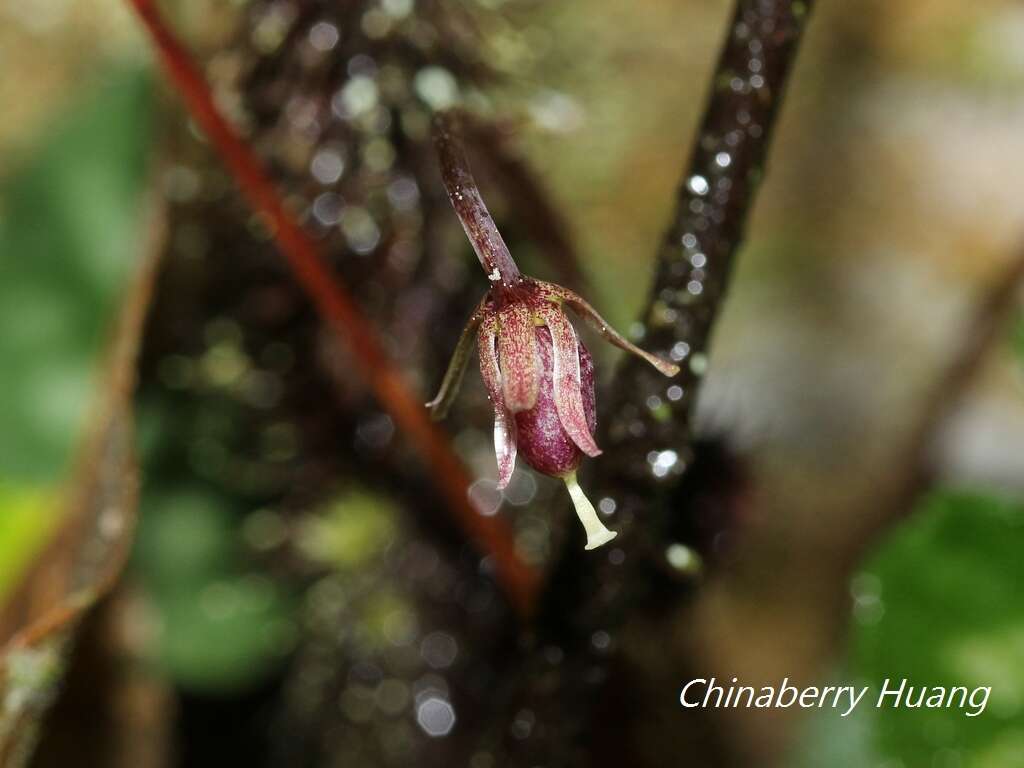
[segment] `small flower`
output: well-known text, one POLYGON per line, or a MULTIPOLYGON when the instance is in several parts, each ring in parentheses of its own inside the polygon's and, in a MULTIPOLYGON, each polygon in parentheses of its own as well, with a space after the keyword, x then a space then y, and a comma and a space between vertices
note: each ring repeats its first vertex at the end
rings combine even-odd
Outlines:
POLYGON ((538 472, 564 480, 587 535, 586 549, 595 549, 616 536, 605 527, 577 482, 576 471, 584 455, 597 456, 602 452, 595 442, 596 416, 593 361, 563 309, 567 308, 596 328, 607 341, 646 360, 666 376, 678 374, 678 367, 636 347, 614 330, 583 298, 563 287, 521 275, 480 197, 450 122, 441 118, 435 135, 446 185, 454 207, 492 285, 464 329, 437 396, 428 404, 435 418, 444 418, 458 390, 475 340, 478 347, 481 373, 495 412, 494 438, 498 467, 498 489, 508 486, 518 454, 538 472))
POLYGON ((563 310, 565 306, 592 324, 608 341, 641 357, 669 377, 679 371, 676 366, 638 349, 610 327, 588 303, 572 291, 556 285, 518 275, 512 288, 492 288, 474 313, 463 332, 437 397, 428 404, 436 418, 443 418, 455 397, 475 339, 479 352, 481 373, 495 412, 494 439, 498 465, 498 489, 508 486, 518 454, 538 472, 565 480, 578 515, 587 532, 587 550, 610 541, 616 535, 604 527, 576 480, 576 471, 584 455, 597 456, 602 452, 595 442, 596 416, 593 360, 563 310))

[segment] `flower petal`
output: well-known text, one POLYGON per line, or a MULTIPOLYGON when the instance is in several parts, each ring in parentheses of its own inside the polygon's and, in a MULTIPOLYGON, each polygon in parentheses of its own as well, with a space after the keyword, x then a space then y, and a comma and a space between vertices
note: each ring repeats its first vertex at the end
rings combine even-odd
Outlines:
POLYGON ((582 398, 579 355, 579 346, 575 331, 565 315, 555 306, 544 304, 538 312, 550 331, 553 347, 553 380, 555 404, 561 423, 567 433, 582 451, 592 457, 601 453, 590 431, 582 398))
POLYGON ((559 285, 540 281, 535 281, 545 296, 551 301, 564 301, 571 309, 599 332, 606 341, 624 350, 640 357, 666 376, 674 376, 679 373, 679 366, 647 352, 633 344, 615 330, 592 306, 576 293, 559 285))
POLYGON ((497 319, 493 314, 482 319, 477 335, 481 374, 495 410, 494 441, 498 469, 498 489, 504 489, 511 479, 515 465, 517 449, 515 423, 504 402, 496 344, 498 329, 497 319))
POLYGON ((497 344, 505 406, 511 414, 532 409, 537 402, 540 380, 536 334, 532 311, 524 304, 512 304, 501 311, 498 317, 500 328, 497 339, 497 344))
POLYGON ((477 330, 481 320, 486 297, 476 309, 464 327, 438 392, 434 399, 427 403, 426 407, 431 410, 431 417, 435 420, 443 419, 447 414, 460 388, 477 330))

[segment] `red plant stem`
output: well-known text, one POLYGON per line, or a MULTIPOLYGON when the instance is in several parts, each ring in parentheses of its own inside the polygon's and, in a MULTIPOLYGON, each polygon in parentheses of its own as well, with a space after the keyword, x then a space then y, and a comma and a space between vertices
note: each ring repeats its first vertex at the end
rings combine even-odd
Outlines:
POLYGON ((480 194, 465 152, 459 125, 460 117, 455 111, 439 112, 434 121, 434 141, 438 153, 442 177, 451 202, 489 280, 501 292, 512 288, 523 280, 520 272, 492 218, 480 194))
POLYGON ((530 612, 538 581, 535 572, 516 555, 511 528, 499 518, 481 516, 472 506, 466 493, 471 478, 451 448, 447 436, 432 423, 422 402, 411 393, 396 365, 387 357, 378 336, 348 293, 331 273, 313 240, 301 229, 285 206, 255 153, 227 122, 214 103, 208 84, 189 54, 163 20, 152 0, 130 0, 151 36, 168 75, 194 119, 200 125, 235 178, 250 205, 270 221, 279 248, 300 284, 331 328, 347 342, 376 398, 421 452, 454 517, 472 543, 483 553, 493 557, 496 577, 514 607, 523 617, 530 612))

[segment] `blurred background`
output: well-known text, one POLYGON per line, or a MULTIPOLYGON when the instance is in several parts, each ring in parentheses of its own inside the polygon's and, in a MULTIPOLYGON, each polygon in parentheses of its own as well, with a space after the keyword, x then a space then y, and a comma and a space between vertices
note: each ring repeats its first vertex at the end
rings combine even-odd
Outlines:
MULTIPOLYGON (((478 559, 446 518, 418 459, 352 373, 355 364, 327 335, 213 153, 183 114, 126 4, 115 0, 0 0, 0 574, 0 604, 12 600, 57 531, 90 423, 102 409, 116 322, 146 260, 160 260, 155 296, 143 334, 134 409, 142 483, 133 551, 116 591, 83 626, 56 708, 44 725, 34 765, 502 766, 487 712, 518 642, 512 616, 478 559)), ((1024 6, 1012 0, 821 1, 807 30, 723 316, 716 329, 697 419, 701 436, 743 471, 737 524, 710 544, 716 567, 704 570, 674 550, 687 598, 612 637, 623 670, 617 694, 645 716, 613 714, 629 764, 745 765, 1000 768, 1024 764, 1024 319, 1012 318, 927 447, 935 476, 911 509, 891 503, 911 474, 906 451, 977 305, 1024 250, 1024 6), (989 710, 975 719, 953 710, 777 712, 719 711, 695 727, 676 704, 684 673, 754 681, 827 679, 873 685, 903 676, 926 685, 993 686, 989 710)), ((638 316, 732 6, 722 1, 369 0, 347 4, 290 0, 179 0, 163 7, 203 63, 220 105, 248 136, 379 328, 420 394, 429 398, 484 283, 441 188, 427 136, 429 109, 460 99, 489 118, 501 135, 478 165, 484 192, 525 272, 578 286, 620 329, 638 316), (577 247, 555 256, 521 214, 525 192, 502 181, 508 162, 527 169, 577 247)), ((480 514, 507 518, 524 561, 543 569, 574 521, 552 513, 560 484, 522 467, 504 494, 495 489, 489 406, 474 370, 446 428, 477 479, 469 493, 480 514)), ((520 712, 497 728, 530 737, 533 714, 520 712)), ((601 380, 611 379, 615 354, 595 342, 601 380)), ((611 755, 586 754, 584 764, 611 762, 611 755)))

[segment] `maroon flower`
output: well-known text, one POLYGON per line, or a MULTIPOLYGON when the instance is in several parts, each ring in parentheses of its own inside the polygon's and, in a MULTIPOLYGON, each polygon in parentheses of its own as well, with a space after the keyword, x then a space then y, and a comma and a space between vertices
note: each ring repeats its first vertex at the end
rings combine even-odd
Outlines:
POLYGON ((643 358, 667 376, 676 375, 678 367, 634 346, 609 326, 585 300, 567 288, 522 276, 480 197, 450 123, 441 118, 435 135, 448 194, 492 285, 465 328, 436 398, 428 404, 435 418, 443 418, 457 392, 475 339, 478 346, 482 376, 495 410, 494 438, 498 465, 498 488, 506 487, 511 478, 518 452, 537 472, 564 479, 587 535, 587 549, 598 547, 616 536, 604 526, 576 481, 576 471, 584 454, 597 457, 601 452, 594 439, 596 420, 593 361, 562 308, 567 307, 595 327, 607 341, 643 358))

